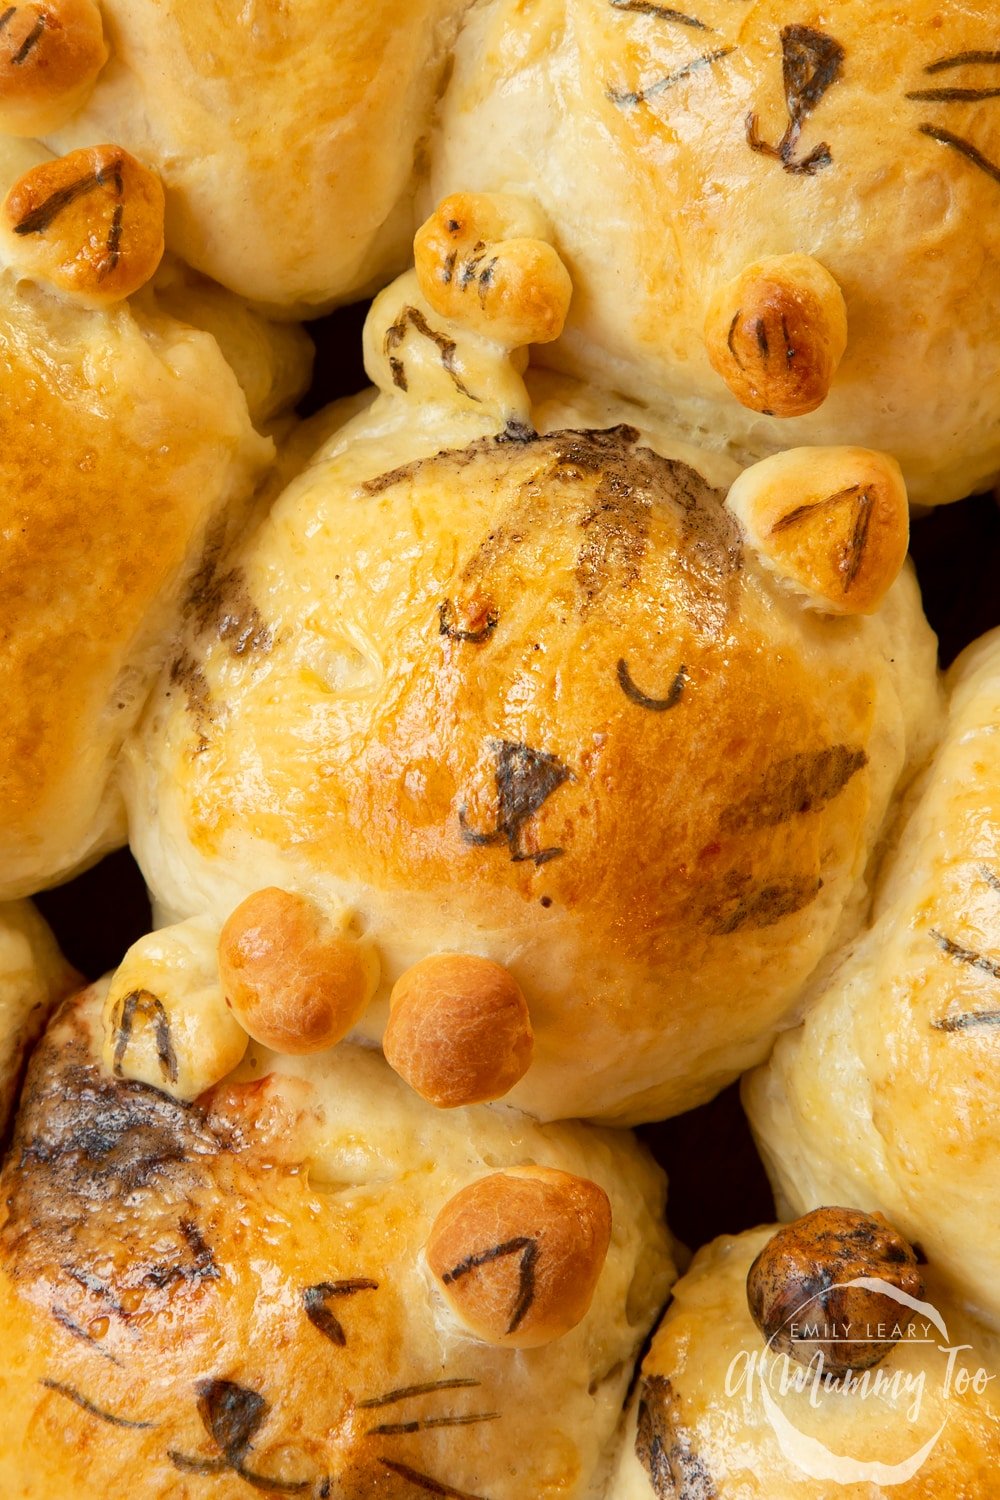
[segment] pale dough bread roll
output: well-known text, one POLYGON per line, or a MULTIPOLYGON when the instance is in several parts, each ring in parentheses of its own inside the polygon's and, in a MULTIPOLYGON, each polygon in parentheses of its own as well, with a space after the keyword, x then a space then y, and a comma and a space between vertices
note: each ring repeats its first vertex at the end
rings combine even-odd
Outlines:
MULTIPOLYGON (((3 647, 0 658, 0 895, 25 895, 54 882, 125 838, 121 802, 111 782, 115 758, 178 622, 178 610, 212 532, 218 546, 228 524, 234 528, 274 454, 274 444, 254 429, 293 400, 308 377, 310 346, 298 329, 270 327, 233 298, 167 263, 130 299, 90 305, 108 292, 105 274, 128 255, 133 218, 154 215, 153 174, 112 147, 76 162, 52 161, 36 146, 6 141, 0 147, 0 190, 14 187, 4 212, 0 257, 0 361, 4 390, 0 463, 0 516, 5 544, 0 590, 3 647), (80 274, 76 292, 59 287, 67 265, 80 274)), ((145 262, 145 278, 156 272, 156 254, 145 262)))
POLYGON ((768 1066, 746 1079, 743 1097, 784 1211, 796 1213, 830 1200, 883 1210, 910 1238, 918 1241, 951 1284, 951 1291, 1000 1329, 1000 1254, 994 1208, 1000 1194, 1000 1157, 997 1152, 1000 944, 1000 742, 1000 633, 994 632, 970 647, 949 671, 950 713, 943 742, 894 829, 868 930, 843 952, 800 1028, 780 1040, 768 1066))
POLYGON ((348 0, 296 0, 295 5, 239 0, 101 0, 108 59, 84 105, 44 138, 59 151, 113 139, 159 170, 167 193, 167 245, 187 262, 248 299, 305 316, 378 286, 408 260, 414 184, 421 172, 434 105, 444 82, 449 48, 469 0, 383 0, 367 7, 348 0))
POLYGON ((730 451, 742 462, 798 444, 854 443, 891 452, 902 464, 912 500, 924 504, 954 499, 992 483, 1000 471, 1000 111, 991 100, 1000 82, 994 14, 971 0, 915 0, 902 10, 889 0, 847 0, 828 8, 697 0, 676 7, 631 0, 496 0, 473 8, 463 29, 434 144, 427 205, 454 191, 513 192, 534 198, 550 219, 577 289, 565 335, 541 357, 578 376, 599 380, 664 411, 688 438, 730 451))
MULTIPOLYGON (((645 1359, 630 1414, 619 1469, 607 1492, 607 1500, 926 1500, 991 1500, 1000 1463, 999 1365, 997 1343, 956 1308, 932 1265, 921 1267, 926 1290, 915 1308, 901 1301, 889 1318, 914 1323, 913 1342, 905 1336, 868 1375, 868 1386, 816 1388, 805 1367, 771 1355, 748 1310, 746 1280, 753 1261, 769 1242, 771 1227, 717 1240, 699 1252, 686 1276, 676 1285, 672 1303, 645 1359), (782 1390, 782 1378, 798 1370, 805 1388, 782 1390), (960 1372, 983 1387, 959 1390, 960 1372), (960 1345, 948 1380, 949 1355, 940 1350, 960 1345), (939 1323, 920 1307, 926 1301, 939 1323)), ((822 1298, 808 1302, 809 1316, 823 1324, 822 1298)), ((837 1280, 837 1259, 830 1262, 828 1282, 837 1280)))
POLYGON ((0 1139, 5 1135, 16 1096, 22 1066, 31 1047, 41 1033, 51 1007, 78 983, 78 976, 62 956, 45 922, 29 902, 0 904, 0 1139))
POLYGON ((134 1500, 201 1495, 239 1500, 252 1490, 348 1500, 407 1500, 418 1493, 510 1500, 596 1500, 637 1352, 674 1279, 660 1171, 628 1135, 575 1125, 539 1127, 514 1110, 486 1107, 444 1117, 418 1099, 372 1051, 350 1047, 290 1063, 253 1046, 239 1069, 188 1106, 144 1084, 116 1079, 100 1064, 103 982, 66 1007, 35 1055, 0 1191, 0 1388, 6 1433, 0 1448, 0 1493, 58 1500, 69 1494, 134 1500), (525 1223, 503 1207, 505 1175, 518 1181, 571 1182, 610 1211, 611 1243, 604 1242, 590 1308, 572 1330, 528 1350, 483 1343, 451 1311, 423 1252, 451 1200, 472 1187, 492 1191, 494 1217, 465 1227, 452 1251, 477 1264, 450 1268, 470 1295, 506 1298, 508 1310, 548 1298, 555 1283, 570 1300, 576 1294, 553 1250, 576 1232, 565 1217, 554 1242, 544 1221, 525 1223))
MULTIPOLYGON (((894 580, 906 541, 899 482, 862 482, 874 460, 854 450, 786 455, 797 478, 751 544, 724 498, 738 471, 727 459, 677 443, 639 407, 549 376, 522 383, 502 348, 435 316, 410 274, 376 301, 365 333, 370 367, 384 393, 330 439, 252 537, 222 560, 127 752, 132 841, 164 922, 204 913, 220 926, 247 896, 270 887, 305 895, 330 917, 348 913, 381 957, 381 987, 358 1032, 379 1039, 392 986, 409 966, 435 954, 477 955, 508 967, 529 1006, 534 1061, 507 1098, 543 1118, 655 1119, 703 1101, 766 1052, 830 945, 856 925, 865 896, 864 873, 897 781, 937 730, 934 647, 909 570, 894 580), (871 546, 880 589, 851 606, 871 546), (805 593, 781 549, 792 535, 811 582, 805 593), (897 540, 880 552, 880 516, 897 540)), ((774 481, 749 470, 739 482, 740 513, 759 519, 774 481)), ((501 279, 500 272, 468 293, 477 320, 501 279)))

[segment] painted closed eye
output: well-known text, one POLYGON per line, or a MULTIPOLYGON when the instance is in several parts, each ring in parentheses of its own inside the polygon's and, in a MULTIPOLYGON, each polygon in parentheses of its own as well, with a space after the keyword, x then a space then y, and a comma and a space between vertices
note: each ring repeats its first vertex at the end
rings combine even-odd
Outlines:
POLYGON ((1000 186, 1000 162, 993 159, 969 135, 952 128, 954 122, 968 120, 967 106, 1000 99, 1000 51, 980 49, 966 51, 938 59, 924 68, 924 74, 940 81, 908 91, 905 97, 913 102, 946 106, 941 117, 949 121, 947 126, 936 120, 923 120, 917 127, 919 133, 963 157, 973 169, 981 171, 1000 186), (956 73, 960 81, 955 83, 956 73))
MULTIPOLYGON (((713 66, 729 57, 736 49, 730 46, 708 48, 687 58, 672 70, 635 88, 610 85, 606 88, 606 96, 613 103, 624 108, 634 107, 662 94, 693 75, 709 72, 713 66)), ((678 30, 712 34, 714 29, 697 14, 662 5, 651 0, 607 0, 612 9, 651 18, 657 22, 678 30)))

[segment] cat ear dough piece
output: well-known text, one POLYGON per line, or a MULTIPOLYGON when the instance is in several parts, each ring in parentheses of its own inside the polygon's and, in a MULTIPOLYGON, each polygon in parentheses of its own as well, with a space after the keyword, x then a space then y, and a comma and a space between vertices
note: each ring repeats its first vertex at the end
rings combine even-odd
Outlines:
POLYGON ((279 1053, 297 1055, 324 1050, 341 1041, 362 1016, 379 983, 379 962, 373 946, 347 930, 335 930, 311 900, 274 887, 257 891, 240 904, 225 923, 219 941, 219 970, 227 1005, 246 1032, 258 1042, 279 1053))
POLYGON ((511 195, 458 193, 445 199, 419 230, 414 241, 415 266, 422 293, 437 313, 512 349, 535 343, 550 343, 561 335, 573 291, 568 271, 550 241, 550 230, 543 214, 528 200, 511 195))
POLYGON ((99 8, 93 0, 48 0, 44 3, 5 5, 0 16, 0 133, 27 137, 44 136, 57 129, 84 105, 108 57, 99 8))
POLYGON ((390 1000, 391 1012, 382 1047, 389 1065, 423 1098, 443 1109, 493 1101, 504 1096, 526 1074, 532 1058, 533 1036, 527 1004, 515 980, 503 966, 485 958, 454 954, 430 956, 406 971, 394 986, 390 1000))
POLYGON ((428 1265, 453 1314, 476 1337, 485 1343, 513 1349, 539 1347, 565 1335, 583 1319, 591 1304, 611 1240, 611 1207, 605 1191, 592 1181, 550 1168, 524 1168, 492 1174, 461 1191, 444 1206, 434 1223, 425 1251, 428 1265))
POLYGON ((763 460, 743 472, 729 490, 727 502, 763 563, 804 597, 807 606, 830 614, 871 614, 877 610, 904 563, 908 544, 909 518, 906 487, 898 464, 888 455, 862 448, 796 448, 763 460))
POLYGON ((827 397, 847 343, 847 313, 842 291, 833 276, 811 256, 796 254, 758 260, 716 292, 709 306, 704 332, 705 347, 711 364, 743 407, 768 415, 795 418, 817 410, 827 397))
POLYGON ((24 276, 53 286, 87 307, 101 307, 123 300, 143 286, 155 273, 164 252, 164 192, 158 176, 118 146, 105 145, 79 150, 30 169, 13 184, 0 210, 0 238, 5 258, 24 276))

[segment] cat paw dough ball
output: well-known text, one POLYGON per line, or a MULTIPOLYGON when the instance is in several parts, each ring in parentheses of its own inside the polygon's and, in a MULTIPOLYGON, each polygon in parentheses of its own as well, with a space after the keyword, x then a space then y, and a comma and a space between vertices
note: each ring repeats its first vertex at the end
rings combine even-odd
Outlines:
POLYGON ((454 1315, 483 1342, 509 1348, 532 1348, 548 1343, 572 1330, 588 1312, 608 1250, 612 1227, 610 1201, 598 1184, 556 1170, 534 1168, 494 1174, 470 1186, 448 1203, 436 1219, 426 1248, 427 1262, 454 1315))
POLYGON ((1000 705, 1000 633, 994 632, 968 648, 948 673, 949 717, 940 747, 894 822, 876 880, 872 913, 865 931, 839 956, 801 1026, 780 1039, 769 1064, 745 1080, 744 1101, 783 1208, 798 1214, 832 1199, 883 1212, 925 1250, 949 1282, 950 1291, 996 1328, 1000 1328, 1000 1252, 987 1208, 1000 1192, 1000 1169, 995 1144, 1000 1095, 996 1064, 1000 1033, 997 980, 1000 969, 1000 758, 995 731, 1000 705))
POLYGON ((847 450, 757 482, 720 456, 679 442, 642 410, 595 389, 524 369, 501 303, 493 326, 441 318, 409 272, 375 301, 364 340, 379 394, 334 433, 256 531, 218 561, 218 591, 267 644, 235 656, 217 628, 186 631, 166 672, 140 732, 129 740, 126 780, 133 844, 164 921, 195 916, 198 901, 220 925, 247 895, 269 884, 355 914, 381 955, 381 982, 354 1035, 378 1042, 418 1091, 445 1107, 498 1096, 543 1118, 655 1119, 701 1102, 766 1053, 828 949, 859 923, 866 868, 899 778, 926 752, 939 724, 934 644, 903 558, 891 468, 847 450), (469 971, 434 995, 428 977, 445 954, 492 964, 498 990, 477 992, 469 971), (774 536, 774 520, 829 495, 828 484, 857 500, 774 536), (843 548, 860 585, 844 592, 843 548))
POLYGON ((422 206, 455 194, 516 193, 535 199, 573 276, 575 293, 562 337, 538 350, 539 362, 586 380, 600 380, 661 413, 680 435, 751 461, 785 449, 846 443, 890 453, 900 463, 912 502, 935 505, 990 486, 1000 474, 1000 113, 992 103, 1000 78, 994 17, 975 0, 915 0, 902 11, 888 0, 853 0, 809 12, 774 0, 754 5, 702 0, 678 7, 628 0, 497 0, 466 15, 431 148, 431 173, 422 206))
POLYGON ((43 0, 39 3, 8 4, 0 17, 0 132, 16 136, 41 136, 58 128, 85 103, 108 56, 99 6, 92 0, 43 0))
POLYGON ((241 1060, 248 1046, 248 1035, 227 1006, 218 971, 215 935, 209 925, 196 919, 143 936, 130 948, 106 988, 103 1011, 103 1064, 118 1079, 131 1079, 167 1092, 174 1098, 188 1103, 227 1075, 241 1060))
POLYGON ((710 361, 742 405, 766 415, 796 417, 816 410, 826 399, 848 342, 847 316, 842 292, 832 276, 808 255, 772 257, 746 268, 735 280, 715 293, 706 318, 705 343, 710 361))
POLYGON ((795 449, 761 461, 744 471, 730 488, 727 502, 764 563, 817 610, 840 614, 871 613, 878 609, 904 562, 909 540, 907 493, 898 464, 889 455, 844 447, 828 449, 795 449))
POLYGON ((359 1020, 378 983, 378 958, 372 946, 349 932, 349 921, 342 922, 338 931, 308 899, 273 887, 250 895, 229 917, 218 940, 218 964, 227 1005, 248 1033, 258 1042, 286 1054, 307 1053, 333 1046, 343 1038, 359 1020))
POLYGON ((990 1500, 1000 1453, 997 1343, 958 1308, 933 1264, 916 1267, 914 1250, 883 1221, 849 1209, 827 1208, 796 1225, 766 1227, 716 1241, 699 1251, 680 1282, 644 1362, 627 1419, 623 1449, 606 1493, 610 1500, 838 1500, 847 1493, 873 1500, 990 1500), (813 1351, 783 1347, 770 1328, 762 1331, 748 1301, 759 1287, 762 1265, 778 1305, 795 1315, 788 1326, 817 1331, 813 1351))
POLYGON ((499 964, 476 956, 447 954, 428 957, 405 972, 397 981, 390 996, 390 1015, 382 1043, 387 1062, 424 1098, 441 1107, 454 1107, 502 1098, 523 1076, 532 1062, 533 1036, 527 1004, 513 976, 499 964))
MULTIPOLYGON (((163 195, 156 175, 118 147, 102 147, 54 160, 38 146, 6 140, 0 151, 0 364, 4 393, 0 461, 0 526, 5 540, 0 592, 4 639, 0 660, 0 895, 27 895, 72 873, 124 839, 123 808, 113 778, 124 732, 134 723, 204 561, 224 543, 228 528, 240 529, 254 490, 274 459, 274 444, 256 429, 293 401, 308 375, 311 346, 298 330, 271 327, 228 294, 199 281, 162 255, 163 195)), ((197 611, 213 611, 203 593, 197 611)))
POLYGON ((9 259, 25 274, 69 294, 85 306, 111 305, 139 290, 155 273, 163 254, 164 193, 158 177, 120 148, 108 146, 79 151, 40 165, 17 179, 0 208, 0 232, 9 259))
POLYGON ((531 201, 509 196, 457 194, 441 203, 419 231, 414 242, 415 266, 421 290, 436 312, 512 347, 552 342, 563 330, 572 292, 570 276, 550 241, 551 230, 531 201))
POLYGON ((778 1231, 754 1260, 747 1277, 747 1295, 751 1316, 770 1348, 808 1366, 822 1352, 825 1367, 836 1375, 877 1365, 900 1336, 879 1338, 869 1331, 883 1327, 894 1333, 899 1323, 900 1290, 913 1300, 923 1297, 924 1287, 915 1251, 883 1217, 845 1208, 820 1208, 778 1231), (841 1330, 835 1343, 816 1329, 816 1319, 799 1316, 817 1287, 825 1287, 821 1297, 822 1323, 841 1330))
MULTIPOLYGON (((289 1059, 251 1042, 240 1065, 188 1102, 165 1081, 118 1076, 106 1060, 102 1016, 118 978, 97 984, 64 1008, 35 1053, 0 1183, 0 1390, 6 1433, 0 1448, 0 1493, 59 1500, 67 1494, 155 1500, 203 1488, 226 1500, 256 1492, 356 1500, 424 1493, 510 1499, 589 1500, 602 1483, 635 1360, 674 1279, 661 1173, 630 1135, 574 1124, 544 1127, 513 1109, 473 1108, 445 1115, 417 1097, 373 1050, 349 1046, 289 1059), (523 1308, 519 1339, 479 1341, 444 1305, 424 1247, 459 1256, 484 1246, 511 1252, 453 1283, 456 1294, 505 1297, 509 1270, 523 1308), (529 1236, 522 1253, 477 1233, 529 1236), (503 1183, 492 1209, 481 1204, 485 1184, 503 1183), (461 1204, 473 1201, 484 1211, 463 1218, 461 1204)), ((196 943, 154 935, 141 962, 133 949, 131 984, 155 985, 178 1057, 187 1044, 178 1027, 203 1007, 211 946, 196 943)), ((194 1068, 217 1074, 212 1036, 202 1027, 205 1056, 189 1051, 194 1068)))

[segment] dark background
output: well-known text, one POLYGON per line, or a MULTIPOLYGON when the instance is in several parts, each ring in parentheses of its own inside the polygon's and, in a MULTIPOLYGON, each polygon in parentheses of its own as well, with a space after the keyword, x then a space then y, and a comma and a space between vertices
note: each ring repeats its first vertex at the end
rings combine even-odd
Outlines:
MULTIPOLYGON (((775 1217, 768 1184, 739 1103, 736 1084, 711 1103, 682 1116, 639 1131, 670 1175, 670 1223, 675 1234, 693 1248, 721 1233, 734 1233, 775 1217)), ((934 511, 913 523, 911 548, 922 587, 926 613, 939 638, 942 665, 948 665, 965 645, 1000 622, 1000 509, 990 496, 979 496, 934 511)), ((122 850, 64 886, 38 896, 37 903, 52 926, 69 960, 90 979, 117 966, 126 948, 150 927, 150 913, 144 882, 128 851, 122 850)), ((351 394, 367 384, 359 355, 366 304, 342 310, 310 326, 317 348, 314 382, 299 411, 307 416, 340 396, 351 394)))

